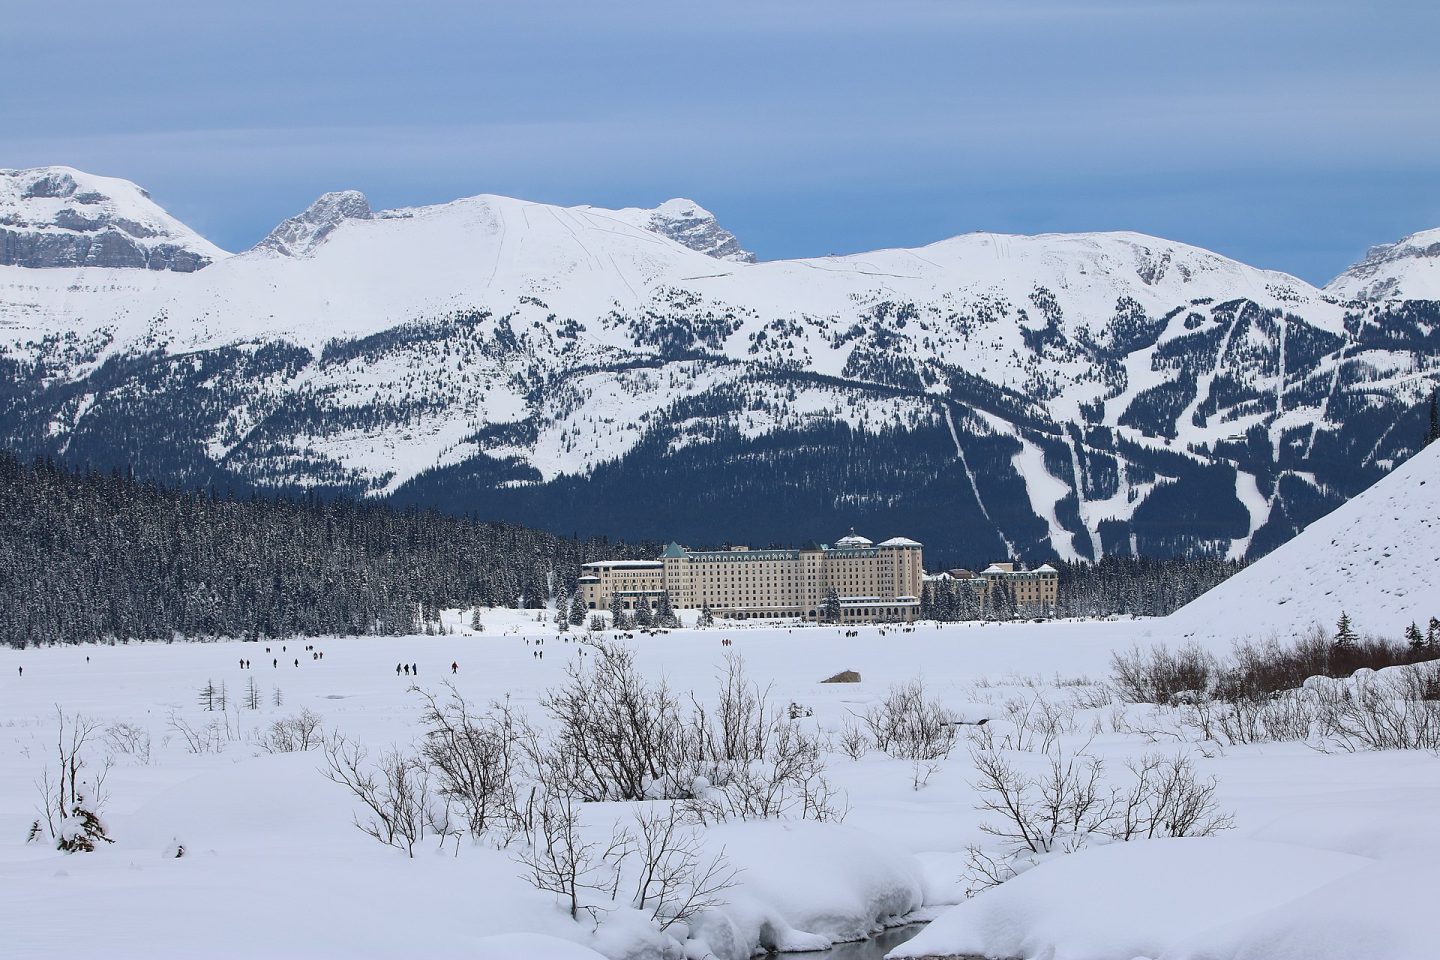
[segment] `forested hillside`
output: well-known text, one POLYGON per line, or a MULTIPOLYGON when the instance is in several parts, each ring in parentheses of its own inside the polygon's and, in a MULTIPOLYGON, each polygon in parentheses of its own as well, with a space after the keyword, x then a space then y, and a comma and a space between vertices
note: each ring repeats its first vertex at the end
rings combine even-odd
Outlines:
POLYGON ((573 540, 509 524, 480 522, 345 500, 242 499, 172 490, 117 475, 71 473, 45 462, 29 465, 0 453, 0 642, 14 646, 128 639, 256 638, 320 634, 408 634, 425 630, 440 608, 482 605, 541 607, 554 591, 569 594, 580 563, 600 557, 653 555, 657 545, 573 540))

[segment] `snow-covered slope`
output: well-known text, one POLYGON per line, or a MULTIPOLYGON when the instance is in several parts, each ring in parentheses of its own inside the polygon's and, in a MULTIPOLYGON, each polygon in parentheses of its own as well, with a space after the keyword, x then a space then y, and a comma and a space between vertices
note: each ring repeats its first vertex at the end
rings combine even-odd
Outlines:
POLYGON ((1348 613, 1356 631, 1399 639, 1410 622, 1424 625, 1440 612, 1440 444, 1431 444, 1366 491, 1315 522, 1283 546, 1173 614, 1166 625, 1185 635, 1202 638, 1291 637, 1317 624, 1331 631, 1342 612, 1348 613))
POLYGON ((250 250, 196 272, 0 266, 0 354, 10 395, 0 407, 0 440, 15 448, 187 482, 341 488, 572 530, 691 539, 805 539, 833 526, 928 527, 927 540, 969 563, 1008 553, 1076 558, 1119 552, 1170 553, 1201 549, 1255 556, 1380 476, 1415 449, 1411 418, 1440 379, 1434 356, 1440 311, 1433 303, 1339 302, 1301 281, 1182 244, 1133 233, 1009 236, 975 232, 920 248, 753 264, 732 236, 690 200, 648 209, 568 208, 485 195, 425 207, 373 211, 361 193, 329 193, 250 250))
POLYGON ((154 203, 147 192, 127 180, 91 175, 68 167, 54 166, 28 169, 0 169, 0 264, 28 267, 135 267, 183 272, 195 271, 227 255, 154 203))
POLYGON ((1325 287, 1326 292, 1347 300, 1364 299, 1403 299, 1440 300, 1440 228, 1417 232, 1396 242, 1371 248, 1364 259, 1348 268, 1325 287))

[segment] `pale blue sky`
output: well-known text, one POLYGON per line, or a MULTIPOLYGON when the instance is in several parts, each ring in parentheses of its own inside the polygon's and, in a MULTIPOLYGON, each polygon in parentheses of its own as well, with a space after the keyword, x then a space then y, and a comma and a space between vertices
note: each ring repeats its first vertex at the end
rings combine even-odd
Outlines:
POLYGON ((921 244, 966 231, 1139 230, 1191 243, 1322 283, 1373 244, 1440 224, 1440 3, 1407 2, 1110 0, 950 0, 651 2, 382 3, 275 0, 181 4, 7 1, 0 23, 0 167, 62 163, 138 181, 174 213, 226 248, 243 249, 326 189, 359 188, 379 207, 435 202, 486 191, 563 204, 647 205, 684 195, 708 207, 764 259, 921 244))

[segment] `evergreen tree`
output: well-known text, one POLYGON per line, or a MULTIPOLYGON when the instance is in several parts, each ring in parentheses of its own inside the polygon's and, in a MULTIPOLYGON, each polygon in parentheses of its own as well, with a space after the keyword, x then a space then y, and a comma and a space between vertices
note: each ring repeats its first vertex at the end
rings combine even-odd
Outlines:
POLYGON ((1440 620, 1433 616, 1429 622, 1426 637, 1426 645, 1430 651, 1435 651, 1440 648, 1440 620))
POLYGON ((835 587, 831 586, 826 591, 821 610, 821 619, 827 622, 836 623, 841 621, 843 610, 839 594, 835 587))
POLYGON ((207 683, 200 690, 198 696, 198 704, 206 711, 215 711, 218 697, 218 690, 212 680, 207 680, 207 683))
POLYGON ((1412 622, 1405 632, 1405 638, 1408 646, 1413 653, 1418 654, 1423 651, 1426 646, 1426 638, 1419 628, 1417 623, 1412 622))
POLYGON ((634 621, 636 626, 646 628, 653 626, 654 622, 650 602, 648 597, 641 596, 637 598, 635 606, 634 621))
POLYGON ((630 629, 632 625, 629 617, 624 608, 623 602, 617 592, 612 592, 609 608, 611 619, 612 628, 616 630, 630 629))
POLYGON ((707 602, 702 607, 696 626, 700 628, 708 628, 714 626, 714 616, 707 602))
POLYGON ((1429 425, 1425 440, 1426 446, 1440 438, 1440 390, 1432 390, 1429 414, 1429 425))
POLYGON ((1353 647, 1358 638, 1352 627, 1348 614, 1343 611, 1337 623, 1337 630, 1333 642, 1333 646, 1338 649, 1348 649, 1353 647))
POLYGON ((569 621, 572 626, 581 626, 585 621, 587 610, 580 591, 577 590, 572 593, 569 608, 569 621))
POLYGON ((679 619, 674 610, 667 590, 660 595, 654 619, 655 626, 667 629, 673 629, 679 626, 679 619))

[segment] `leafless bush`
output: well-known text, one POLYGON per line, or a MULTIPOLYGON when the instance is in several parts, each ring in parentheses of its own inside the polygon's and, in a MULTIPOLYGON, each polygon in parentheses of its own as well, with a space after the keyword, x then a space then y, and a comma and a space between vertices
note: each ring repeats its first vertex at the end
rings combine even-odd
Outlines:
POLYGON ((842 729, 836 741, 836 745, 840 751, 851 760, 859 760, 870 750, 870 742, 863 729, 848 718, 842 721, 842 729))
POLYGON ((424 759, 435 773, 440 797, 457 806, 472 837, 478 838, 501 826, 500 843, 505 843, 522 824, 516 823, 520 770, 527 746, 536 739, 527 722, 504 702, 478 714, 453 684, 446 684, 446 698, 413 687, 425 703, 421 718, 427 729, 421 750, 424 759))
POLYGON ((1194 642, 1175 651, 1163 646, 1156 646, 1146 650, 1137 645, 1129 651, 1118 651, 1112 654, 1113 681, 1119 695, 1128 702, 1166 704, 1178 697, 1184 698, 1213 688, 1219 669, 1216 657, 1194 642))
POLYGON ((1094 838, 1125 841, 1164 836, 1206 836, 1233 826, 1232 818, 1216 810, 1214 779, 1199 780, 1189 759, 1182 755, 1169 759, 1153 755, 1127 765, 1133 780, 1123 788, 1106 779, 1103 762, 1083 749, 1067 752, 1057 745, 1047 755, 1042 773, 1026 774, 1007 757, 989 730, 982 729, 971 738, 971 757, 977 775, 973 785, 979 796, 978 809, 992 817, 980 823, 981 830, 997 841, 998 849, 969 848, 966 867, 971 892, 1006 881, 1026 865, 1051 854, 1073 852, 1094 838))
POLYGON ((428 769, 423 762, 392 747, 372 763, 364 747, 338 734, 322 741, 326 764, 322 771, 328 779, 346 788, 363 807, 363 815, 356 813, 353 819, 356 827, 378 841, 403 851, 413 859, 416 845, 429 833, 438 834, 442 843, 448 831, 448 816, 434 794, 428 769))
POLYGON ((663 804, 636 811, 634 816, 633 847, 639 866, 631 904, 636 908, 648 912, 663 932, 677 922, 687 922, 703 911, 722 905, 724 892, 735 885, 737 871, 731 867, 722 850, 707 858, 698 831, 687 825, 676 805, 663 804))
MULTIPOLYGON (((596 854, 596 842, 586 842, 580 829, 580 802, 572 793, 546 797, 540 807, 540 830, 535 842, 521 848, 516 857, 526 868, 526 878, 534 888, 549 892, 564 902, 573 921, 580 915, 580 895, 587 889, 604 889, 597 878, 604 860, 596 854)), ((618 845, 612 845, 612 852, 622 848, 618 845)))
POLYGON ((1126 764, 1135 779, 1129 790, 1120 794, 1114 819, 1106 828, 1114 839, 1125 841, 1163 837, 1209 836, 1234 826, 1233 816, 1218 812, 1214 796, 1218 782, 1212 777, 1202 781, 1196 774, 1192 761, 1182 753, 1169 758, 1151 754, 1126 764))
POLYGON ((1399 749, 1440 751, 1440 702, 1429 698, 1438 674, 1433 666, 1422 665, 1378 674, 1360 670, 1350 682, 1311 682, 1305 691, 1316 703, 1318 737, 1326 747, 1349 751, 1399 749))
POLYGON ((684 729, 678 699, 663 682, 653 686, 638 675, 631 651, 617 644, 598 642, 590 645, 594 655, 585 659, 586 666, 571 664, 563 687, 548 692, 541 704, 557 725, 555 752, 565 759, 555 770, 567 780, 562 791, 588 801, 645 799, 653 786, 681 766, 686 754, 681 740, 684 729))
POLYGON ((188 753, 197 754, 218 753, 224 750, 230 739, 230 733, 227 714, 225 725, 218 719, 213 719, 201 726, 195 726, 177 712, 172 710, 167 717, 167 728, 174 734, 180 737, 188 753))
POLYGON ((777 721, 773 725, 765 755, 746 762, 734 763, 725 768, 725 781, 715 784, 703 777, 696 778, 683 806, 689 817, 697 823, 721 822, 733 819, 743 820, 795 818, 836 821, 842 820, 849 809, 825 776, 825 765, 818 738, 805 733, 791 722, 777 721))
MULTIPOLYGON (((99 814, 105 800, 104 782, 113 762, 108 756, 89 774, 92 748, 102 736, 98 722, 77 714, 67 716, 57 705, 55 745, 56 768, 45 767, 36 783, 41 798, 40 811, 49 834, 59 850, 69 853, 94 851, 97 841, 113 843, 99 814)), ((31 830, 32 839, 39 834, 38 820, 31 830)))
POLYGON ((542 802, 536 840, 517 851, 516 859, 526 868, 524 877, 537 889, 555 894, 574 919, 583 909, 596 916, 608 910, 603 904, 620 902, 627 875, 631 880, 629 906, 647 912, 661 931, 690 920, 703 911, 721 905, 725 891, 734 886, 737 871, 730 865, 723 851, 707 856, 699 832, 689 825, 674 804, 653 804, 634 813, 633 826, 615 824, 607 844, 585 838, 580 815, 580 800, 570 795, 547 795, 542 802))
POLYGON ((905 683, 892 685, 884 701, 869 710, 862 716, 875 747, 897 758, 913 760, 932 760, 948 757, 955 744, 957 716, 936 701, 927 699, 922 679, 917 679, 905 683))
POLYGON ((1052 702, 1037 693, 1032 699, 1008 699, 1004 705, 1005 716, 1011 726, 1011 730, 1004 738, 1001 745, 1006 748, 1029 752, 1049 753, 1061 735, 1075 733, 1074 708, 1052 702))
POLYGON ((322 717, 306 708, 298 714, 275 720, 259 739, 257 744, 267 753, 287 753, 307 751, 319 747, 323 741, 322 717))
POLYGON ((118 720, 107 727, 104 736, 104 741, 113 754, 131 756, 139 764, 146 765, 150 764, 152 743, 149 731, 137 725, 118 720))

